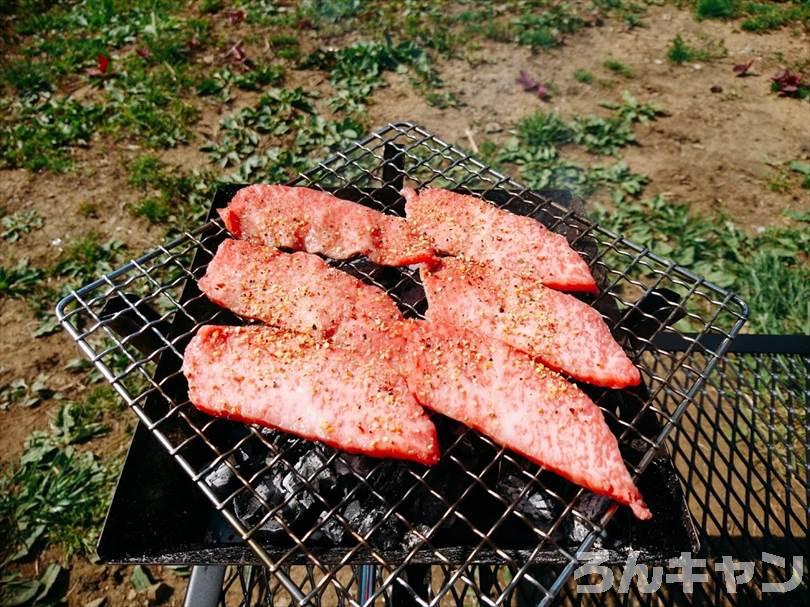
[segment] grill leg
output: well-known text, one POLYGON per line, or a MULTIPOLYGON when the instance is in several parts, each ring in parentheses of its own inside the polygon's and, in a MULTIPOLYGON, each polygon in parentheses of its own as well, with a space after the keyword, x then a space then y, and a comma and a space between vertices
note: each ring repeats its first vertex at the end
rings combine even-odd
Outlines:
POLYGON ((197 566, 193 567, 183 605, 185 607, 217 607, 220 603, 220 597, 225 576, 225 566, 197 566))
POLYGON ((392 585, 392 605, 398 607, 402 607, 414 605, 422 605, 426 603, 428 598, 428 576, 430 571, 430 567, 426 565, 409 565, 403 571, 403 576, 410 590, 395 582, 392 585))
POLYGON ((361 565, 360 570, 359 603, 361 606, 365 606, 369 602, 374 590, 376 579, 377 570, 375 565, 361 565))

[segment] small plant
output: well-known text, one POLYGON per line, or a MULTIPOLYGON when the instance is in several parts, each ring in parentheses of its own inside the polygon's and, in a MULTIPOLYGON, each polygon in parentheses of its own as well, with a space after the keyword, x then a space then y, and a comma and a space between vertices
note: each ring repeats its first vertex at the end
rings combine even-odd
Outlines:
POLYGON ((47 541, 63 547, 67 555, 77 552, 92 554, 96 529, 104 514, 114 478, 111 467, 102 465, 92 453, 78 453, 66 438, 42 432, 34 432, 29 438, 19 465, 0 476, 0 534, 4 539, 0 551, 0 562, 10 562, 27 557, 38 543, 47 541))
POLYGON ((667 53, 667 57, 670 62, 678 64, 682 64, 693 60, 694 58, 693 50, 687 44, 680 35, 676 35, 676 36, 671 43, 667 53))
POLYGON ((534 78, 524 70, 520 70, 519 75, 516 81, 526 92, 531 92, 537 95, 540 99, 547 100, 551 97, 551 86, 548 84, 534 78))
POLYGON ((634 74, 633 70, 625 64, 613 58, 608 58, 603 63, 604 67, 612 72, 625 78, 632 78, 634 74))
POLYGON ((463 106, 464 104, 454 93, 445 91, 446 92, 436 92, 434 91, 425 93, 425 99, 430 106, 440 109, 458 108, 463 106))
POLYGON ((532 149, 553 149, 573 141, 574 137, 574 132, 571 126, 564 121, 556 112, 538 112, 523 119, 516 125, 517 137, 520 143, 532 149))
POLYGON ((779 3, 769 2, 744 2, 742 11, 747 15, 740 25, 742 30, 754 32, 765 32, 783 27, 792 23, 807 24, 810 20, 810 3, 798 1, 800 2, 783 2, 779 3))
POLYGON ((586 84, 592 84, 594 80, 593 74, 587 70, 583 69, 577 69, 574 73, 575 80, 581 83, 586 84))
POLYGON ((789 184, 786 177, 785 173, 779 172, 772 177, 769 181, 767 185, 768 189, 773 192, 777 193, 781 193, 786 192, 789 188, 789 184))
POLYGON ((551 48, 562 43, 564 35, 578 32, 585 24, 585 20, 576 13, 574 8, 569 2, 559 2, 544 6, 541 13, 526 12, 513 22, 513 26, 517 33, 517 41, 521 44, 530 46, 534 48, 551 48))
POLYGON ((794 97, 804 99, 810 97, 810 83, 805 82, 801 74, 789 70, 785 70, 771 78, 771 90, 778 93, 780 97, 794 97))
POLYGON ((0 605, 60 605, 66 603, 66 597, 62 596, 57 581, 63 577, 64 569, 59 563, 50 563, 40 575, 27 578, 21 576, 17 573, 0 574, 0 605))
POLYGON ((77 282, 83 282, 97 277, 102 274, 109 273, 113 268, 113 264, 119 262, 124 246, 120 241, 112 239, 102 243, 99 236, 96 232, 90 232, 75 240, 62 254, 51 272, 58 276, 75 278, 77 282))
MULTIPOLYGON (((803 178, 802 180, 801 187, 804 189, 810 189, 810 164, 799 161, 791 161, 789 164, 790 169, 794 172, 801 174, 803 178)), ((806 218, 804 221, 808 221, 806 218)))
POLYGON ((646 123, 666 114, 656 103, 641 103, 632 95, 626 91, 622 94, 622 104, 604 102, 600 104, 601 106, 614 111, 616 116, 625 122, 634 123, 646 123))
POLYGON ((99 211, 98 206, 94 203, 90 201, 81 201, 77 207, 77 213, 82 217, 86 219, 97 219, 99 216, 99 211))
POLYGON ((217 13, 224 8, 224 2, 221 0, 203 0, 200 4, 199 9, 199 13, 208 15, 217 13))
POLYGON ((0 221, 3 230, 0 235, 4 239, 11 242, 15 242, 23 235, 41 228, 45 224, 36 209, 26 211, 21 211, 8 215, 4 215, 0 221))
POLYGON ((169 205, 163 199, 155 197, 148 197, 137 203, 132 209, 134 215, 145 218, 151 223, 155 224, 162 223, 169 219, 171 212, 169 205))
POLYGON ((614 155, 618 149, 636 142, 635 136, 632 130, 630 122, 618 117, 614 117, 605 119, 597 116, 575 117, 574 124, 574 142, 585 147, 592 153, 604 155, 614 155))
POLYGON ((9 114, 8 118, 0 124, 0 165, 9 168, 21 167, 33 170, 49 169, 59 171, 66 170, 71 164, 69 146, 87 145, 93 133, 98 127, 101 121, 101 108, 95 105, 84 105, 72 99, 62 98, 50 98, 43 102, 30 99, 14 102, 8 110, 9 114))
POLYGON ((677 64, 681 64, 696 61, 708 61, 725 56, 727 52, 722 42, 716 42, 706 39, 700 48, 689 44, 678 34, 672 41, 667 52, 667 57, 670 62, 677 64))
POLYGON ((711 18, 720 19, 728 19, 736 16, 738 8, 738 0, 698 0, 695 8, 698 18, 703 19, 711 18))
POLYGON ((29 266, 27 259, 21 259, 16 265, 9 268, 0 265, 0 295, 10 297, 21 298, 30 294, 42 279, 44 275, 43 270, 29 266))
POLYGON ((0 390, 0 410, 7 409, 9 405, 13 405, 28 408, 38 405, 42 400, 48 398, 53 395, 53 391, 48 388, 46 382, 47 378, 44 374, 40 374, 30 383, 23 378, 18 378, 12 381, 0 390))
POLYGON ((360 0, 309 0, 303 4, 304 14, 318 24, 322 24, 335 23, 352 18, 359 14, 362 8, 363 4, 360 0))

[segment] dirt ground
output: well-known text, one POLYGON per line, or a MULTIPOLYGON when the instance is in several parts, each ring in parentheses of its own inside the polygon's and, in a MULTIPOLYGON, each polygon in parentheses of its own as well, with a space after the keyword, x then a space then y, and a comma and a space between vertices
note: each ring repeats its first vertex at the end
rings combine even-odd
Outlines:
MULTIPOLYGON (((795 61, 810 55, 809 38, 787 29, 763 35, 744 34, 731 23, 695 20, 691 13, 668 6, 652 6, 644 19, 647 26, 630 30, 615 21, 573 34, 561 48, 534 54, 525 47, 487 41, 467 59, 437 60, 437 67, 447 87, 464 102, 464 107, 444 110, 433 108, 410 85, 406 75, 389 75, 389 86, 378 90, 368 108, 369 123, 380 126, 390 121, 405 120, 419 123, 444 138, 470 148, 486 139, 504 141, 511 124, 539 109, 559 111, 562 115, 599 112, 598 101, 615 100, 624 89, 643 101, 655 100, 669 115, 637 129, 639 145, 625 150, 623 156, 632 170, 651 176, 647 194, 666 193, 706 211, 722 211, 749 230, 782 222, 784 210, 809 210, 807 195, 773 192, 766 186, 788 160, 810 159, 810 104, 770 93, 768 80, 788 59, 795 61), (676 34, 722 40, 729 55, 709 63, 677 66, 666 61, 666 48, 676 34), (514 82, 520 69, 554 85, 557 91, 547 103, 524 91, 514 82), (607 57, 617 58, 635 71, 633 79, 618 77, 601 66, 607 57), (598 80, 590 86, 576 82, 572 76, 578 68, 591 70, 598 80), (733 65, 753 60, 753 76, 738 79, 732 70, 733 65)), ((125 242, 132 257, 160 241, 162 231, 131 215, 126 207, 139 196, 127 182, 127 163, 140 152, 132 145, 95 141, 91 149, 78 152, 75 170, 64 174, 35 174, 25 170, 0 170, 0 203, 7 212, 36 208, 45 221, 42 229, 23 236, 17 243, 0 241, 0 265, 25 257, 40 267, 55 261, 61 248, 89 230, 125 242), (80 204, 89 201, 104 209, 98 218, 84 218, 77 212, 80 204)), ((37 324, 24 300, 0 300, 0 385, 20 376, 30 379, 43 372, 48 375, 48 386, 69 396, 80 392, 76 377, 63 370, 65 363, 80 354, 63 332, 39 340, 30 337, 37 324)), ((107 595, 109 605, 144 605, 144 596, 131 597, 128 577, 120 567, 94 565, 75 558, 68 604, 81 606, 95 598, 107 595)), ((48 400, 33 408, 10 407, 0 413, 0 464, 16 462, 30 431, 46 427, 56 404, 48 400)), ((206 156, 196 147, 215 130, 218 119, 253 97, 240 93, 230 107, 205 105, 197 143, 164 153, 165 160, 189 167, 206 167, 206 156)), ((135 418, 126 412, 114 432, 92 444, 101 453, 124 453, 135 418)), ((176 589, 168 604, 181 604, 183 580, 167 570, 155 572, 176 589)), ((292 72, 292 81, 306 75, 292 72)))

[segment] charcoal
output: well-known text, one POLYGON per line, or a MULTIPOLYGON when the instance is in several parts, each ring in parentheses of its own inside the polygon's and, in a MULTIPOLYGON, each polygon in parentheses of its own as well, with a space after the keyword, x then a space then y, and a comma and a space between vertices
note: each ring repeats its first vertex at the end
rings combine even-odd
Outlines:
POLYGON ((343 541, 347 533, 345 527, 334 515, 326 520, 327 512, 322 512, 318 519, 319 530, 313 536, 313 541, 320 542, 324 540, 329 543, 336 545, 340 545, 343 541))
POLYGON ((320 493, 324 493, 335 488, 339 479, 335 471, 333 466, 325 466, 327 457, 316 449, 312 449, 306 453, 294 464, 294 468, 303 479, 307 479, 314 489, 320 493))
POLYGON ((538 523, 547 523, 552 521, 557 513, 553 500, 538 487, 533 486, 518 500, 520 495, 531 482, 516 475, 510 474, 498 480, 496 487, 497 491, 511 503, 519 500, 515 509, 538 523))
POLYGON ((220 489, 227 486, 234 478, 233 470, 224 462, 222 462, 211 472, 205 477, 205 481, 208 486, 214 489, 220 489))
POLYGON ((416 546, 418 544, 423 541, 420 535, 423 537, 427 537, 430 527, 424 524, 417 524, 415 528, 406 532, 403 539, 403 545, 404 549, 409 550, 416 546))
POLYGON ((264 483, 255 484, 254 491, 246 490, 237 495, 234 501, 235 512, 240 519, 245 523, 249 525, 255 525, 261 517, 266 511, 266 506, 258 499, 260 498, 269 503, 272 492, 271 487, 264 483))
MULTIPOLYGON (((578 501, 576 510, 594 524, 608 506, 609 502, 606 498, 589 492, 584 492, 578 501)), ((573 542, 578 543, 582 541, 592 531, 591 526, 582 521, 580 517, 572 516, 573 522, 568 534, 573 542)))

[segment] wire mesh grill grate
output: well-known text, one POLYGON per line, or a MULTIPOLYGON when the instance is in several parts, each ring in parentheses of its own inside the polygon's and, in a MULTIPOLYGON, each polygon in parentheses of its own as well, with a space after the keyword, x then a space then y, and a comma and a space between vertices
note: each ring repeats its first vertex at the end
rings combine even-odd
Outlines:
MULTIPOLYGON (((202 324, 234 324, 241 320, 207 302, 195 285, 225 234, 220 222, 213 221, 70 294, 56 308, 60 321, 89 358, 297 602, 303 604, 329 589, 347 604, 357 604, 337 573, 346 564, 369 562, 384 568, 370 599, 408 586, 403 573, 415 564, 437 564, 449 573, 429 601, 434 605, 450 594, 475 562, 508 565, 511 575, 488 604, 505 604, 519 583, 532 585, 544 601, 553 598, 577 564, 577 555, 594 544, 617 507, 540 469, 483 437, 447 420, 437 419, 442 443, 442 462, 433 468, 352 456, 272 431, 210 418, 197 411, 188 401, 180 366, 185 345, 202 324), (301 586, 286 573, 291 565, 306 564, 322 573, 313 584, 301 586), (530 568, 540 561, 562 565, 554 579, 535 579, 530 568)), ((644 387, 623 392, 587 389, 620 439, 626 463, 635 478, 645 470, 744 322, 748 310, 735 296, 603 229, 565 207, 540 196, 411 123, 391 124, 302 174, 292 184, 323 188, 386 212, 401 213, 401 184, 468 190, 514 212, 532 216, 566 236, 590 264, 603 291, 592 301, 643 372, 644 387), (677 354, 654 347, 658 334, 689 325, 688 351, 677 354), (644 303, 663 296, 665 301, 653 309, 644 303)), ((377 268, 362 259, 335 265, 388 292, 408 316, 421 316, 426 304, 414 272, 377 268)))

